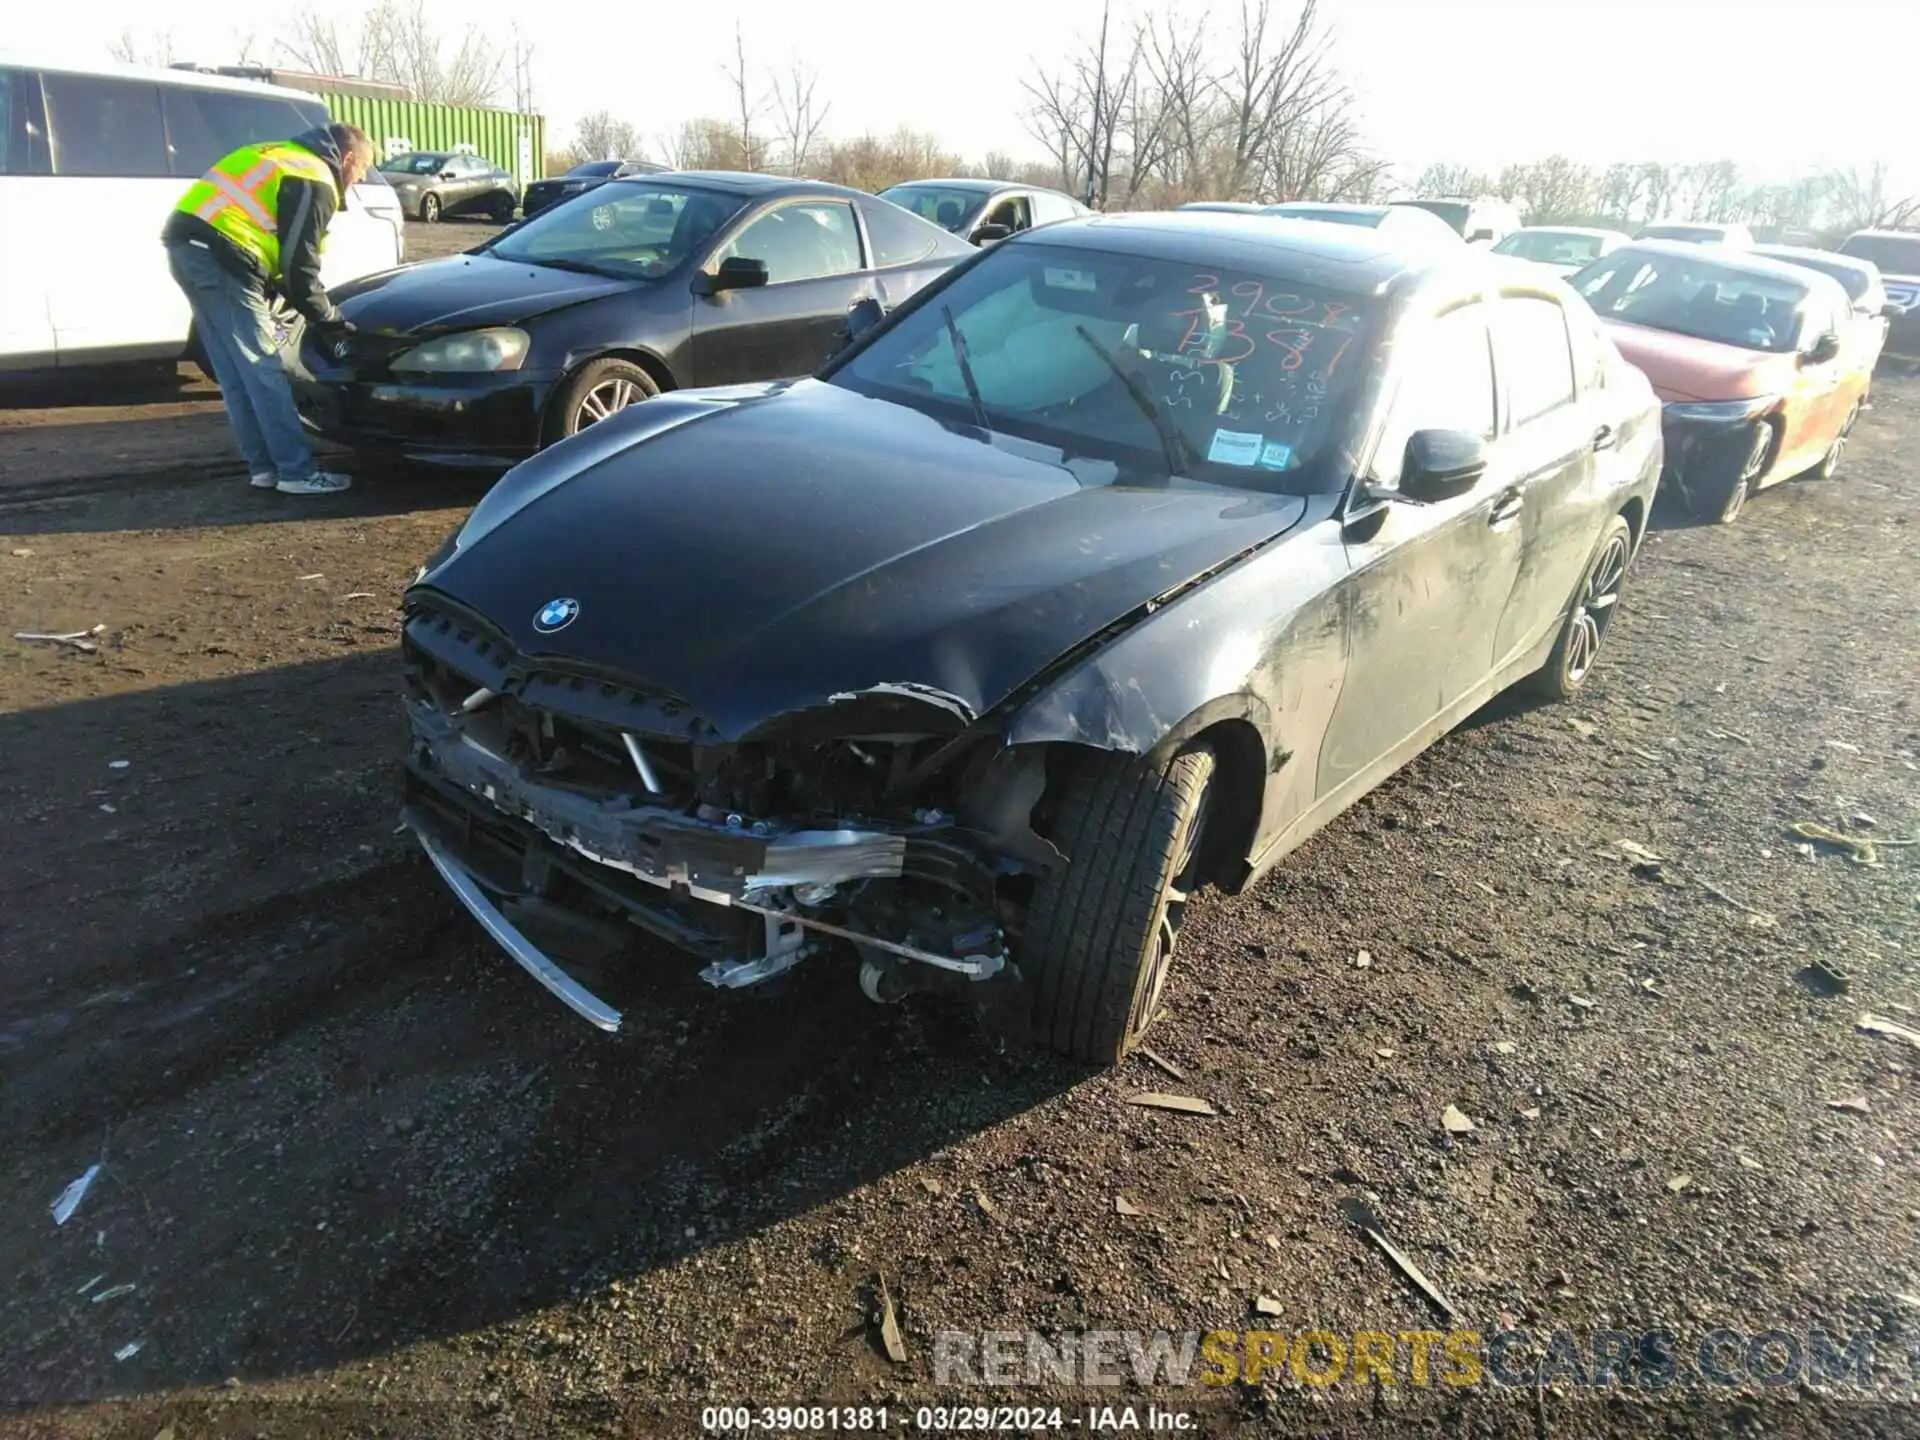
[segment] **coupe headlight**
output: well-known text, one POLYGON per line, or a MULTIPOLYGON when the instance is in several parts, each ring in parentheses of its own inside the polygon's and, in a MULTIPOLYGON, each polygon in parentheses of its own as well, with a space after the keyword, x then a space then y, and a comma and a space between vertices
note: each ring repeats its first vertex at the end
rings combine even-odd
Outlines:
POLYGON ((402 354, 391 362, 394 371, 453 373, 487 373, 518 370, 529 348, 529 336, 521 330, 501 327, 447 335, 426 342, 402 354))
POLYGON ((1733 421, 1758 417, 1773 408, 1778 402, 1778 397, 1769 395, 1749 399, 1720 402, 1686 402, 1670 403, 1665 406, 1666 413, 1678 419, 1733 421))

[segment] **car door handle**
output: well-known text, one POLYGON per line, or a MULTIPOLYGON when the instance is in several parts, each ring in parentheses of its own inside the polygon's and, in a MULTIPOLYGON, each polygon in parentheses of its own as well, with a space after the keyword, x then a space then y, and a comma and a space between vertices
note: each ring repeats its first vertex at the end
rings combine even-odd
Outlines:
POLYGON ((1592 440, 1592 448, 1596 451, 1612 448, 1617 438, 1613 427, 1609 424, 1601 424, 1594 433, 1592 440))
POLYGON ((1498 527, 1518 517, 1524 507, 1524 495, 1519 489, 1510 489, 1497 497, 1489 513, 1489 526, 1498 527))

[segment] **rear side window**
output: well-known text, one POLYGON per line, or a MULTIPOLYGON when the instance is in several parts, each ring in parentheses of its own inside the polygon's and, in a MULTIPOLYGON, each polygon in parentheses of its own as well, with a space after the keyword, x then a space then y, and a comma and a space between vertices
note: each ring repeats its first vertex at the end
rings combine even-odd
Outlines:
POLYGON ((43 76, 43 90, 52 145, 53 173, 58 175, 116 177, 163 177, 169 174, 158 87, 150 82, 48 73, 43 76))
POLYGON ((270 95, 254 95, 182 86, 161 86, 161 108, 165 118, 172 173, 184 177, 200 176, 224 155, 244 146, 287 140, 328 120, 325 108, 321 104, 302 105, 270 95))
POLYGON ((1572 402, 1575 393, 1574 372, 1565 313, 1557 303, 1536 297, 1511 297, 1503 299, 1498 309, 1497 348, 1515 427, 1572 402))
POLYGON ((1605 387, 1610 369, 1609 352, 1613 347, 1596 317, 1585 306, 1563 310, 1572 341, 1572 354, 1575 375, 1580 392, 1585 394, 1605 387))
POLYGON ((877 203, 862 206, 875 269, 881 269, 915 263, 933 254, 944 232, 894 205, 877 203))
POLYGON ((1044 192, 1036 192, 1032 197, 1033 224, 1039 225, 1070 218, 1079 213, 1075 204, 1065 196, 1044 192))

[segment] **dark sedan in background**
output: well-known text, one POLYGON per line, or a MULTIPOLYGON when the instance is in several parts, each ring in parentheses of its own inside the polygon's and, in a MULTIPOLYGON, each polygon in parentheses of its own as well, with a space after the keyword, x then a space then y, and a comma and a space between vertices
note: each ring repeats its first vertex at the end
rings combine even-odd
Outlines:
POLYGON ((412 152, 385 160, 378 167, 394 190, 406 215, 432 224, 449 217, 483 217, 503 225, 512 220, 518 200, 512 175, 482 156, 457 152, 412 152))
POLYGON ((530 183, 523 193, 521 208, 523 216, 530 217, 560 201, 596 188, 610 180, 642 175, 665 173, 668 167, 646 160, 596 160, 576 165, 559 176, 547 178, 530 183))
POLYGON ((1647 518, 1662 456, 1657 404, 1579 299, 1545 271, 1469 249, 1397 249, 1389 233, 1198 214, 1143 214, 1070 221, 990 247, 863 333, 814 380, 664 396, 523 464, 496 485, 406 592, 407 820, 452 890, 525 969, 596 1026, 618 1028, 620 1009, 565 968, 592 959, 606 976, 638 926, 704 956, 711 985, 748 986, 838 949, 876 1000, 941 982, 979 995, 1010 979, 1035 1037, 1084 1062, 1111 1063, 1137 1043, 1159 1009, 1186 901, 1208 882, 1240 890, 1509 683, 1564 698, 1590 675, 1647 518))
POLYGON ((370 277, 336 290, 334 299, 360 333, 326 351, 309 335, 294 393, 308 427, 341 444, 428 462, 502 468, 639 400, 681 387, 789 378, 810 374, 834 351, 853 307, 867 299, 888 310, 974 251, 965 242, 872 195, 817 182, 726 172, 687 172, 614 180, 542 212, 467 254, 370 277))
POLYGON ((882 197, 975 244, 991 243, 1036 226, 1092 213, 1084 205, 1063 193, 1049 189, 986 179, 955 178, 922 180, 899 184, 880 193, 882 197))

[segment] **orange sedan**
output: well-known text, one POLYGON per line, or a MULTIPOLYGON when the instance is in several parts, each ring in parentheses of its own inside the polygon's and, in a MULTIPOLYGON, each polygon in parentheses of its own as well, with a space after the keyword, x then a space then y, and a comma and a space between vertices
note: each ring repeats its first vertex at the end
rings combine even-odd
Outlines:
POLYGON ((1573 276, 1569 282, 1590 302, 1626 359, 1645 373, 1662 401, 1666 454, 1665 479, 1699 520, 1730 524, 1752 493, 1807 471, 1827 479, 1837 467, 1871 379, 1856 347, 1844 344, 1852 309, 1842 285, 1826 275, 1723 247, 1645 240, 1616 250, 1573 276))

